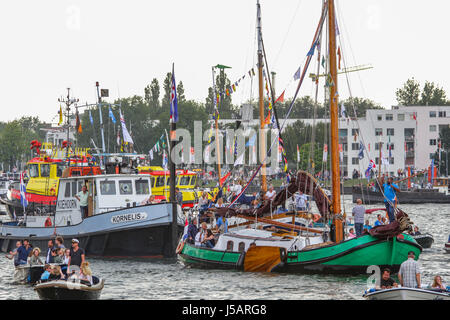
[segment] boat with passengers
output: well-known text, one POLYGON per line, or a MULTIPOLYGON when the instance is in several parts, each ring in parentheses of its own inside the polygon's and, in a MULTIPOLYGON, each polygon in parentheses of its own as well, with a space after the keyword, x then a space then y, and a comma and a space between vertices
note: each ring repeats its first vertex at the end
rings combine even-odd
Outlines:
MULTIPOLYGON (((134 174, 107 174, 103 175, 74 176, 58 179, 58 191, 54 211, 49 212, 27 211, 27 215, 19 219, 0 225, 0 251, 7 252, 12 250, 17 240, 28 239, 37 247, 46 247, 47 241, 60 234, 65 239, 78 238, 87 255, 121 257, 127 256, 140 257, 159 257, 172 254, 171 249, 170 232, 174 220, 172 216, 173 208, 171 203, 163 202, 155 204, 145 204, 151 195, 150 176, 134 174), (74 197, 81 191, 83 186, 87 186, 88 198, 88 208, 86 217, 81 215, 80 202, 74 197)), ((180 207, 174 204, 178 207, 177 232, 181 235, 185 220, 180 207)))

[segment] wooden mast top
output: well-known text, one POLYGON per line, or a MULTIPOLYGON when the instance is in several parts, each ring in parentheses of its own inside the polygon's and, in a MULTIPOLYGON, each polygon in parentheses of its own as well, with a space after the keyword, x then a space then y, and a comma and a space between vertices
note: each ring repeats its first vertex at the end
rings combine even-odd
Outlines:
POLYGON ((335 219, 340 213, 340 182, 339 149, 338 109, 338 92, 337 88, 338 84, 337 79, 336 52, 336 36, 335 15, 334 0, 329 0, 328 3, 329 50, 330 72, 331 81, 329 81, 330 101, 331 149, 332 186, 332 209, 334 224, 336 228, 336 243, 343 241, 342 226, 342 221, 339 219, 335 219))

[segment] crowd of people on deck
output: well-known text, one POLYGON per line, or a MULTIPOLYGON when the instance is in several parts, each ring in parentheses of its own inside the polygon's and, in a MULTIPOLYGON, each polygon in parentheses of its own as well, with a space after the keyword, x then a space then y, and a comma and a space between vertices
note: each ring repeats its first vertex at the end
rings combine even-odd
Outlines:
POLYGON ((28 239, 16 242, 16 248, 5 255, 9 259, 14 260, 14 267, 26 266, 35 267, 41 266, 44 270, 40 278, 41 282, 56 280, 64 280, 72 277, 76 277, 81 281, 89 285, 93 285, 92 273, 89 262, 85 258, 85 250, 79 246, 79 240, 75 238, 71 240, 71 248, 64 247, 64 238, 56 235, 55 239, 48 240, 45 252, 42 252, 39 247, 33 247, 28 239))

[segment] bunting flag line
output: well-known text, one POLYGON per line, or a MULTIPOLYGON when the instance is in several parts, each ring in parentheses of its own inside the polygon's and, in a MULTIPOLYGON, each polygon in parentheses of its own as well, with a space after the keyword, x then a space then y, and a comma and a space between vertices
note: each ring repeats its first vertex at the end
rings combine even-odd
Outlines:
POLYGON ((276 99, 275 104, 278 102, 279 102, 283 103, 284 101, 284 99, 285 89, 280 96, 276 99))

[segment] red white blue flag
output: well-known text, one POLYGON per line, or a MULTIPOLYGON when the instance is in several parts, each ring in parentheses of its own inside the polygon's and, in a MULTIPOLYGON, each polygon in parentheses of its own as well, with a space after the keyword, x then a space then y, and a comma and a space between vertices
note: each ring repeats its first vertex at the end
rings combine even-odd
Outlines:
POLYGON ((178 115, 177 102, 176 85, 174 73, 174 66, 173 64, 172 77, 171 89, 170 108, 170 120, 171 122, 176 123, 178 122, 178 115))

